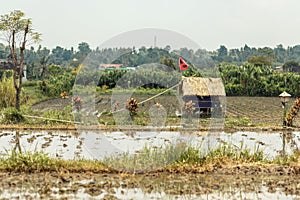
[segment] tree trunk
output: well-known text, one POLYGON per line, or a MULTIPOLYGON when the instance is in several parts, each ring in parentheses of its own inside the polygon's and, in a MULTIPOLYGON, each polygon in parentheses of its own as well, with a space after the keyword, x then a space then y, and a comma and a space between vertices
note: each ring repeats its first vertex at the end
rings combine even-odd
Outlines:
POLYGON ((19 86, 17 89, 16 87, 16 98, 15 107, 19 112, 20 110, 20 103, 21 89, 19 86))
POLYGON ((24 53, 26 42, 26 37, 28 33, 28 25, 29 27, 28 23, 24 31, 24 34, 22 43, 20 47, 20 51, 19 60, 17 55, 15 52, 15 32, 13 32, 12 39, 12 45, 11 49, 14 66, 13 68, 14 70, 14 85, 16 92, 16 99, 15 106, 16 110, 20 111, 20 100, 22 85, 23 70, 24 58, 24 53))

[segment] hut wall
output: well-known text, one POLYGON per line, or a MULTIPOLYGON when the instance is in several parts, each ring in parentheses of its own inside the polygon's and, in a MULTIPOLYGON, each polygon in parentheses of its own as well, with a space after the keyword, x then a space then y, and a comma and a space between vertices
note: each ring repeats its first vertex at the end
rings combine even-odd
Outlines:
POLYGON ((183 99, 186 103, 187 102, 191 100, 194 104, 195 102, 195 107, 196 109, 207 108, 211 108, 212 106, 212 101, 210 96, 201 97, 197 96, 184 96, 183 99))

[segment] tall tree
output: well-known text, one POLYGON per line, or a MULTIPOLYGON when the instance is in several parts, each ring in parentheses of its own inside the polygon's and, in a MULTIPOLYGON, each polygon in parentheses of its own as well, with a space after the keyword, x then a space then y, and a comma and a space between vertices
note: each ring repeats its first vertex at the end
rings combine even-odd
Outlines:
POLYGON ((86 57, 89 53, 91 53, 92 50, 90 49, 89 44, 85 42, 82 42, 78 44, 78 50, 79 50, 76 54, 76 58, 80 61, 78 62, 82 62, 86 57))
POLYGON ((283 68, 283 71, 288 72, 299 72, 300 70, 300 66, 299 62, 292 60, 293 61, 289 61, 285 62, 282 68, 283 68))
POLYGON ((6 14, 0 16, 0 31, 4 40, 6 41, 9 47, 10 53, 10 58, 12 63, 14 75, 13 74, 14 85, 16 92, 16 97, 15 108, 20 111, 20 98, 22 86, 22 82, 24 62, 24 53, 26 46, 30 44, 31 42, 36 43, 40 41, 41 34, 33 31, 31 18, 25 18, 25 14, 20 10, 16 10, 6 14))
POLYGON ((47 70, 47 66, 50 56, 50 50, 45 47, 42 49, 41 45, 40 45, 37 51, 37 54, 39 58, 40 68, 41 66, 40 75, 40 79, 43 79, 45 74, 47 70))

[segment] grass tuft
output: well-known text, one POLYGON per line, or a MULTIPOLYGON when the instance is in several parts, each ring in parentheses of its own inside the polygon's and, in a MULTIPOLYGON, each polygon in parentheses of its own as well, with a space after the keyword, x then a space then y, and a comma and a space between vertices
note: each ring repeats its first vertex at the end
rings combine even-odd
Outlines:
POLYGON ((31 173, 49 171, 80 172, 109 173, 121 172, 124 173, 143 173, 153 171, 163 171, 165 170, 174 172, 197 171, 202 171, 206 169, 211 169, 215 167, 223 167, 234 166, 243 164, 252 165, 258 164, 263 166, 274 165, 284 165, 291 166, 298 163, 298 152, 290 155, 279 156, 271 160, 267 160, 263 155, 263 151, 257 148, 253 152, 248 149, 242 149, 231 144, 223 145, 204 154, 200 148, 191 147, 184 144, 174 145, 175 146, 170 145, 158 148, 153 148, 145 147, 135 154, 131 154, 128 152, 112 157, 108 157, 101 161, 95 160, 65 160, 49 157, 49 155, 45 153, 36 151, 32 152, 27 152, 13 151, 0 159, 0 171, 19 172, 26 172, 31 173))
POLYGON ((21 152, 14 150, 7 157, 3 158, 0 159, 0 169, 3 170, 15 172, 38 172, 51 170, 56 168, 55 164, 56 164, 55 160, 51 159, 47 154, 40 152, 36 151, 32 152, 21 152))

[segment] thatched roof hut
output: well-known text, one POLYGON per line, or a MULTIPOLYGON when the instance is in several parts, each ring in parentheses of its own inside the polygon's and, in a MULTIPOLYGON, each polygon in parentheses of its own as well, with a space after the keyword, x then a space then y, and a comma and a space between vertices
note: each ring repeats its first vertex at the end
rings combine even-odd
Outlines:
POLYGON ((182 77, 182 81, 179 85, 179 95, 181 95, 185 103, 193 101, 192 102, 195 108, 194 112, 205 113, 211 113, 213 107, 214 115, 218 115, 222 116, 224 111, 224 106, 225 89, 221 78, 213 78, 191 77, 182 77))
POLYGON ((199 96, 203 97, 208 96, 226 96, 225 91, 223 83, 221 78, 212 78, 192 77, 182 77, 182 81, 180 85, 179 86, 179 93, 183 96, 199 96))

